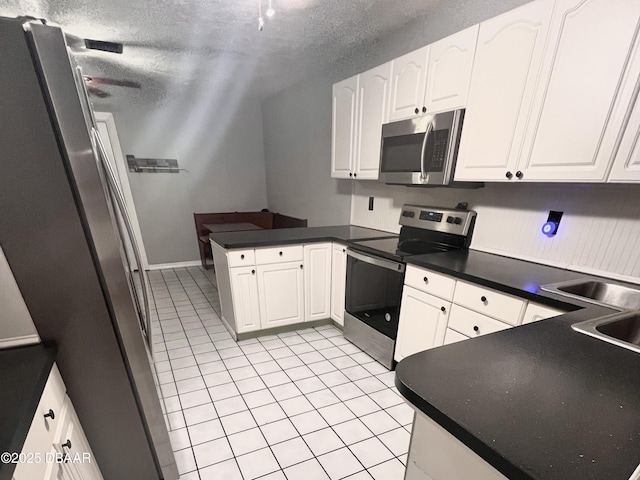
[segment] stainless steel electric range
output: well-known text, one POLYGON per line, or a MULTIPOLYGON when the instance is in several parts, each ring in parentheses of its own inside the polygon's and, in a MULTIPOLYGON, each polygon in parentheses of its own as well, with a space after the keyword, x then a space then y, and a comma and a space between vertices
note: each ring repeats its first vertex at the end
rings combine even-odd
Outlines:
POLYGON ((356 345, 391 370, 395 367, 394 352, 397 334, 403 283, 406 264, 405 260, 408 256, 467 249, 469 245, 477 213, 466 209, 467 204, 460 204, 454 209, 414 205, 403 205, 399 222, 402 227, 399 236, 374 240, 352 241, 347 244, 347 268, 344 325, 344 337, 356 345))

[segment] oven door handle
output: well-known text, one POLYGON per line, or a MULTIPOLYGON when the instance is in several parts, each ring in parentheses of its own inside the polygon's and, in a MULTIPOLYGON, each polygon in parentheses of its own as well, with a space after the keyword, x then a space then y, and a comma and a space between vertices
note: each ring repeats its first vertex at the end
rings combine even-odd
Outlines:
POLYGON ((434 129, 434 119, 432 118, 427 125, 426 130, 423 141, 421 152, 421 163, 420 161, 421 174, 420 178, 423 180, 427 180, 427 175, 425 161, 425 154, 428 138, 434 129))
POLYGON ((354 251, 350 249, 347 249, 347 255, 364 262, 387 269, 394 271, 403 273, 405 270, 405 264, 403 263, 396 262, 382 258, 359 253, 354 251))

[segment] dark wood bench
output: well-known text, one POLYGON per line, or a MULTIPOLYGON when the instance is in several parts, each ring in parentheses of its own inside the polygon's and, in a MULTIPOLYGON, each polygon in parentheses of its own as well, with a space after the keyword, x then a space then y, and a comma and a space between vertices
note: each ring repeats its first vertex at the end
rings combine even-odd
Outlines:
MULTIPOLYGON (((301 219, 267 211, 261 212, 238 212, 216 213, 194 213, 194 218, 201 261, 204 268, 208 268, 213 265, 213 260, 209 238, 210 231, 203 225, 225 224, 226 225, 236 223, 241 224, 253 224, 262 229, 271 229, 288 228, 307 227, 307 219, 301 219)), ((230 225, 228 231, 234 231, 230 225)))

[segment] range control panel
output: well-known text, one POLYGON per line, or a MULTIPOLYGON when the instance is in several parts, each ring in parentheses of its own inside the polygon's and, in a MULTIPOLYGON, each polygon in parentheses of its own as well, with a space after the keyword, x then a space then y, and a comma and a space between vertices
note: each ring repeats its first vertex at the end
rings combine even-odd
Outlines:
POLYGON ((466 235, 476 216, 476 211, 449 209, 435 207, 431 207, 407 204, 402 207, 399 224, 405 226, 462 235, 466 235))

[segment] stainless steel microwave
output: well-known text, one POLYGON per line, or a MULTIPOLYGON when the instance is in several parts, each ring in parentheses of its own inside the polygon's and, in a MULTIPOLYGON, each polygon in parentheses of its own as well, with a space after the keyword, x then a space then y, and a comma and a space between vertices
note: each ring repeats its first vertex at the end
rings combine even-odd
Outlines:
MULTIPOLYGON (((425 186, 454 186, 453 178, 465 110, 460 109, 412 119, 385 124, 382 128, 381 155, 379 177, 379 181, 390 184, 425 186)), ((477 187, 483 185, 478 183, 459 185, 460 186, 477 187)))

